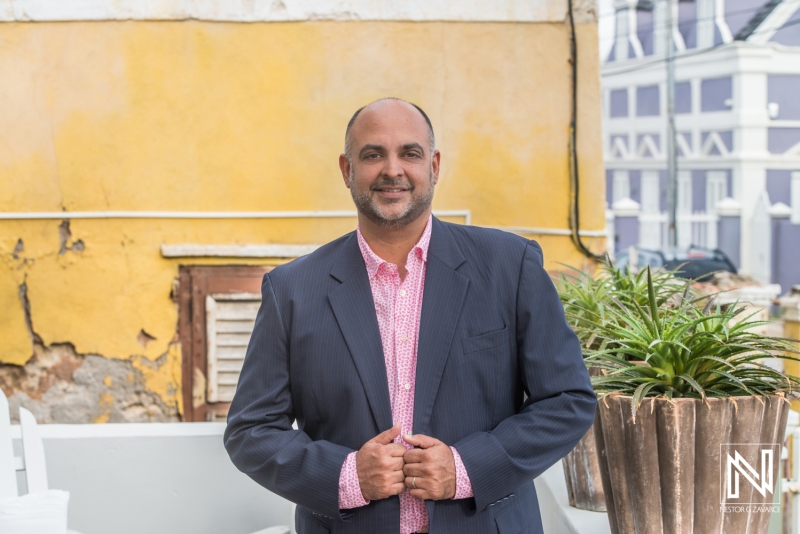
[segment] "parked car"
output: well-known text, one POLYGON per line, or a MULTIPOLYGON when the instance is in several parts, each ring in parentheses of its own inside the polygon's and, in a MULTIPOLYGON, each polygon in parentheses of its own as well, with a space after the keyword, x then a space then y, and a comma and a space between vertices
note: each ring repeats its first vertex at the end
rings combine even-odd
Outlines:
POLYGON ((676 275, 682 278, 697 280, 707 278, 714 272, 725 271, 737 274, 737 269, 725 253, 717 249, 710 249, 694 246, 680 250, 656 250, 637 247, 632 247, 617 254, 615 264, 626 268, 631 265, 635 265, 637 269, 642 269, 648 266, 655 268, 663 268, 669 270, 676 270, 676 275))

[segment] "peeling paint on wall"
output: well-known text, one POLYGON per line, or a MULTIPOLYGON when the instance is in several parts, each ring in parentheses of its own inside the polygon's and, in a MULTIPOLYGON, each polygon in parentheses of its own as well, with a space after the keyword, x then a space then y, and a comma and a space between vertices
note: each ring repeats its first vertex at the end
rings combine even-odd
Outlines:
MULTIPOLYGON (((40 423, 89 423, 179 421, 177 402, 167 404, 147 387, 148 378, 137 365, 137 360, 115 360, 96 355, 79 355, 71 344, 57 344, 47 347, 37 344, 34 348, 34 356, 23 366, 0 364, 0 387, 9 399, 12 419, 18 419, 18 407, 28 408, 40 423)), ((167 362, 166 354, 160 361, 147 363, 155 372, 167 362)))
POLYGON ((85 245, 81 239, 71 241, 72 234, 70 230, 70 221, 65 218, 59 226, 59 234, 60 246, 58 254, 62 255, 69 251, 78 252, 83 252, 85 248, 85 245))

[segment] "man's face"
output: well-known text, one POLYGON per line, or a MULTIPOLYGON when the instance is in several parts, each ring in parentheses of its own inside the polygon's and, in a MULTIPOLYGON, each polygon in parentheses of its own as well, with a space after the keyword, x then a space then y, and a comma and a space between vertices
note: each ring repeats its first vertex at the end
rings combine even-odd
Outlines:
POLYGON ((424 119, 416 109, 404 102, 388 100, 375 103, 361 111, 352 127, 350 161, 343 154, 340 158, 340 165, 345 182, 350 189, 355 205, 361 214, 378 226, 391 229, 405 226, 429 211, 438 177, 439 163, 439 151, 431 153, 429 129, 424 119))

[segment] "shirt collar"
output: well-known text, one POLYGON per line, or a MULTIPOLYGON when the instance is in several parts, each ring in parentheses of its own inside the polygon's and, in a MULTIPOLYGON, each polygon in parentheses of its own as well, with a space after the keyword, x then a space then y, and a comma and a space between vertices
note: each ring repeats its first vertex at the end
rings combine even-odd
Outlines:
MULTIPOLYGON (((369 279, 372 279, 376 274, 380 266, 388 263, 373 252, 364 238, 358 227, 356 231, 359 247, 363 256, 369 279)), ((409 254, 409 260, 412 254, 417 254, 426 264, 432 229, 432 215, 430 215, 424 231, 416 245, 412 249, 409 254)))

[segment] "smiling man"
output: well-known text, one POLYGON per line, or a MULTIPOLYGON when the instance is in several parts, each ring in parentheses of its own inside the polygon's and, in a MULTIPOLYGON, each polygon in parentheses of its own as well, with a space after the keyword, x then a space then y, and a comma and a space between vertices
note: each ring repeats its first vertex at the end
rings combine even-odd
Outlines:
POLYGON ((447 224, 432 216, 431 206, 441 161, 430 120, 419 107, 397 99, 382 99, 357 111, 348 124, 339 168, 358 210, 358 229, 264 276, 260 309, 225 432, 225 445, 235 465, 264 487, 296 503, 297 533, 408 534, 426 532, 438 534, 542 533, 541 521, 532 480, 568 452, 592 424, 596 403, 577 339, 565 321, 560 301, 543 266, 539 244, 501 231, 447 224))

